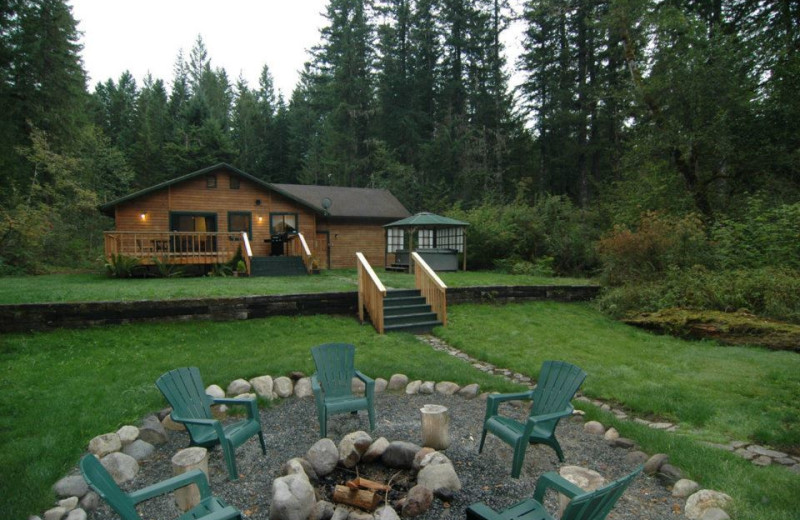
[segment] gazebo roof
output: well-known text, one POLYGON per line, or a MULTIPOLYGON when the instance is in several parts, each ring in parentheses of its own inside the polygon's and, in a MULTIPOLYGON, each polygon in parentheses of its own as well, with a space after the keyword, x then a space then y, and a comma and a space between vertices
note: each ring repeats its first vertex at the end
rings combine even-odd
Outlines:
POLYGON ((446 217, 427 212, 421 212, 406 218, 384 225, 385 228, 406 227, 431 228, 460 227, 467 227, 469 223, 446 217))

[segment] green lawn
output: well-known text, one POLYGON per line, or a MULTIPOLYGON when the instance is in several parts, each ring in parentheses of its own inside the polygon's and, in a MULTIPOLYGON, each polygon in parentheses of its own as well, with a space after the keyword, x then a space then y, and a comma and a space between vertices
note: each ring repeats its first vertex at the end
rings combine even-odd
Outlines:
MULTIPOLYGON (((31 334, 13 334, 0 336, 0 454, 0 488, 8 518, 22 518, 50 507, 53 499, 48 487, 75 465, 92 437, 115 429, 165 405, 152 382, 164 371, 182 365, 199 365, 207 382, 225 385, 236 377, 283 374, 290 370, 313 370, 309 347, 322 342, 341 341, 356 343, 358 366, 369 375, 386 378, 400 371, 414 379, 453 380, 460 383, 479 382, 484 390, 512 391, 512 386, 450 356, 434 351, 406 334, 380 336, 351 318, 316 316, 216 323, 200 322, 114 326, 31 334)), ((686 427, 684 436, 656 431, 628 422, 620 423, 591 406, 585 406, 590 417, 599 417, 639 443, 648 453, 669 452, 672 462, 707 487, 724 491, 735 497, 734 519, 776 520, 794 517, 800 506, 800 477, 780 467, 758 468, 733 455, 698 444, 697 438, 715 440, 759 438, 772 435, 777 447, 797 446, 800 358, 794 353, 720 347, 712 343, 689 342, 649 334, 609 320, 584 304, 528 303, 501 306, 463 305, 451 306, 448 327, 437 329, 436 333, 473 356, 535 376, 543 359, 566 359, 583 367, 589 375, 582 389, 590 396, 614 400, 637 412, 675 419, 686 427)))
MULTIPOLYGON (((288 294, 352 291, 357 290, 356 269, 343 270, 323 270, 319 276, 237 278, 229 277, 160 278, 138 279, 114 279, 98 273, 76 274, 55 274, 35 276, 3 277, 0 286, 0 304, 84 301, 102 301, 226 297, 249 295, 288 294)), ((446 285, 454 287, 489 285, 518 285, 585 284, 594 282, 590 280, 570 278, 550 278, 504 274, 491 271, 441 273, 441 277, 446 285)), ((378 276, 388 288, 414 288, 414 275, 378 271, 378 276)))

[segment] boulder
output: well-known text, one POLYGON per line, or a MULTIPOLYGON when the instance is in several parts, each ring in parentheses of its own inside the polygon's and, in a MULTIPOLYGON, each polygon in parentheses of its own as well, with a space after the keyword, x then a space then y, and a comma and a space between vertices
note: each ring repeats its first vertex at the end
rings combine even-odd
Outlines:
POLYGON ((684 477, 680 469, 670 464, 666 463, 659 468, 655 476, 666 486, 671 486, 684 477))
POLYGON ((435 453, 437 451, 433 448, 429 447, 423 447, 415 456, 412 465, 412 469, 416 471, 420 470, 422 466, 421 464, 423 459, 431 453, 435 453))
POLYGON ((309 462, 318 476, 323 477, 331 473, 335 468, 339 460, 339 454, 336 445, 331 439, 323 438, 316 442, 307 452, 305 457, 309 462))
POLYGON ((584 424, 584 432, 594 435, 604 435, 606 431, 604 426, 600 422, 596 421, 589 421, 584 424))
POLYGON ((66 510, 62 507, 55 507, 48 510, 44 512, 44 520, 62 520, 66 513, 66 510))
POLYGON ((84 495, 81 499, 79 503, 80 507, 86 511, 92 511, 98 508, 100 503, 100 498, 98 494, 92 491, 90 491, 84 495))
POLYGON ((723 510, 719 508, 713 508, 706 509, 702 516, 701 516, 700 520, 730 520, 730 516, 723 510))
POLYGON ((67 498, 57 501, 57 506, 62 507, 68 512, 74 509, 78 506, 79 499, 76 495, 71 497, 67 498))
POLYGON ((694 493, 687 499, 685 507, 685 514, 688 519, 693 520, 700 520, 707 509, 716 508, 722 509, 730 503, 731 499, 729 495, 713 490, 704 489, 694 493))
POLYGON ((414 457, 421 447, 413 443, 402 441, 394 441, 389 443, 381 458, 384 465, 391 468, 411 469, 413 466, 414 457))
POLYGON ((248 393, 251 391, 251 387, 250 383, 246 380, 240 378, 230 382, 226 390, 226 395, 231 396, 237 396, 241 394, 248 393))
POLYGON ((360 379, 354 376, 351 381, 351 392, 355 395, 364 395, 366 391, 366 384, 360 379))
POLYGON ((472 399, 478 396, 480 391, 480 387, 476 382, 471 384, 467 385, 462 388, 458 390, 457 394, 467 399, 472 399))
POLYGON ((273 384, 273 388, 278 397, 285 398, 290 397, 293 393, 293 384, 291 379, 287 377, 284 376, 274 379, 273 384))
POLYGON ((611 427, 606 431, 604 435, 604 439, 607 441, 612 441, 617 439, 620 437, 618 432, 615 428, 611 427))
POLYGON ((268 375, 256 377, 249 381, 253 391, 260 397, 269 400, 273 399, 273 381, 272 377, 268 375))
POLYGON ((52 488, 57 497, 67 497, 74 496, 83 497, 89 490, 88 485, 82 476, 78 475, 64 477, 54 484, 52 488))
POLYGON ((221 399, 225 397, 225 391, 219 386, 215 384, 211 384, 205 389, 205 393, 213 398, 221 399))
POLYGON ((281 467, 281 475, 283 476, 295 474, 304 474, 308 477, 310 482, 314 482, 318 480, 318 478, 310 462, 303 458, 296 457, 289 460, 281 467))
POLYGON ((609 445, 616 448, 631 449, 635 447, 636 445, 634 441, 630 439, 622 437, 609 441, 609 445))
POLYGON ((390 379, 388 383, 387 390, 392 391, 399 391, 405 389, 409 381, 408 375, 400 374, 395 374, 390 377, 390 379))
POLYGON ((142 440, 139 439, 124 447, 122 452, 134 458, 135 460, 140 461, 146 459, 154 453, 155 449, 153 445, 142 440))
POLYGON ((452 464, 430 464, 422 468, 419 472, 417 478, 417 484, 426 487, 436 494, 443 489, 455 492, 461 490, 461 483, 455 470, 452 464))
POLYGON ((388 384, 387 380, 383 378, 376 378, 375 381, 375 393, 380 393, 384 392, 387 388, 388 384))
POLYGON ((158 445, 166 443, 168 439, 166 430, 156 416, 153 415, 143 418, 142 426, 139 427, 139 439, 154 445, 158 445))
POLYGON ((419 393, 423 395, 432 395, 435 390, 435 382, 431 381, 424 381, 420 387, 419 393))
POLYGON ((362 460, 365 462, 372 462, 380 458, 388 446, 390 442, 384 437, 380 437, 372 443, 366 451, 362 456, 362 460))
POLYGON ((660 453, 652 456, 645 462, 644 467, 644 472, 649 475, 654 475, 658 472, 659 468, 668 461, 669 457, 667 454, 660 453))
POLYGON ((128 445, 138 439, 139 435, 139 428, 131 425, 125 425, 118 430, 117 434, 123 447, 128 445))
MULTIPOLYGON (((433 451, 424 455, 420 460, 419 465, 420 469, 433 465, 453 464, 450 460, 443 452, 437 451, 433 451)), ((425 450, 423 449, 421 452, 425 450)))
POLYGON ((78 508, 73 510, 68 513, 65 520, 87 520, 87 515, 86 511, 81 508, 78 508))
POLYGON ((363 453, 365 453, 372 443, 372 438, 365 431, 357 431, 345 435, 340 442, 338 449, 339 457, 339 463, 346 468, 354 468, 360 460, 363 453))
POLYGON ((375 520, 400 520, 399 516, 392 506, 382 506, 377 509, 374 514, 375 520))
POLYGON ((274 479, 272 486, 272 498, 270 506, 269 519, 274 520, 307 520, 315 506, 316 502, 314 490, 305 474, 293 474, 274 479))
POLYGON ((122 447, 122 443, 118 434, 115 432, 100 435, 95 437, 89 442, 88 451, 100 458, 101 458, 111 453, 119 451, 122 447))
POLYGON ((132 457, 120 452, 114 452, 101 459, 100 462, 113 478, 117 484, 121 484, 130 481, 138 474, 139 468, 138 462, 132 457))
POLYGON ((433 499, 433 492, 428 488, 418 484, 411 488, 408 493, 406 500, 402 508, 402 517, 412 517, 420 515, 426 512, 431 506, 433 499))
POLYGON ((332 518, 334 511, 334 506, 330 501, 321 500, 316 502, 309 517, 309 520, 329 520, 332 518))
POLYGON ((166 430, 173 431, 185 431, 186 429, 185 425, 176 421, 172 420, 171 415, 167 415, 162 419, 161 423, 166 430))
POLYGON ((443 381, 435 384, 435 392, 444 395, 452 395, 460 390, 460 386, 453 382, 447 381, 443 381))
MULTIPOLYGON (((570 465, 572 466, 564 466, 559 469, 559 474, 565 479, 586 491, 592 491, 598 489, 606 483, 605 478, 597 472, 583 467, 570 465)), ((569 498, 559 492, 559 512, 563 513, 569 502, 569 498)))
POLYGON ((308 377, 303 377, 298 380, 295 384, 294 389, 294 395, 299 398, 304 398, 313 396, 313 393, 311 385, 311 379, 308 377))
POLYGON ((647 454, 641 451, 636 450, 630 452, 625 456, 625 460, 627 464, 633 465, 637 465, 644 464, 649 458, 647 454))
POLYGON ((672 491, 672 496, 678 498, 685 498, 689 496, 699 490, 699 485, 697 482, 687 479, 679 479, 674 485, 672 491))
POLYGON ((415 395, 419 393, 420 385, 421 387, 422 381, 420 380, 410 381, 406 386, 405 391, 406 395, 415 395))

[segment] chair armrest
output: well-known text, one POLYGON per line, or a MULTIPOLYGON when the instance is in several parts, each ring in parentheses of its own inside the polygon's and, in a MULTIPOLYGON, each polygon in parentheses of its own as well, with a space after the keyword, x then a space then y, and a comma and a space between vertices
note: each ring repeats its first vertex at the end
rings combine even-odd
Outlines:
POLYGON ((552 489, 567 496, 570 499, 578 495, 586 493, 586 491, 565 479, 555 472, 548 472, 540 476, 535 486, 534 499, 540 503, 542 503, 545 493, 548 489, 552 489))
POLYGON ((479 502, 470 505, 466 511, 466 516, 467 520, 502 520, 502 517, 483 502, 479 502))
POLYGON ((128 495, 135 504, 186 486, 192 484, 196 484, 200 492, 201 499, 207 498, 211 493, 205 473, 198 469, 190 471, 133 492, 128 495))
POLYGON ((311 376, 311 383, 312 391, 315 395, 318 393, 322 392, 322 389, 318 379, 318 377, 316 373, 311 376))
POLYGON ((525 400, 532 400, 532 389, 531 391, 501 394, 489 394, 487 397, 487 405, 485 419, 488 419, 492 416, 497 414, 499 406, 502 402, 525 400))
POLYGON ((371 398, 374 394, 375 381, 358 370, 355 370, 355 377, 356 377, 365 383, 365 393, 368 398, 371 398))
POLYGON ((564 410, 547 414, 533 416, 528 418, 525 427, 524 434, 525 438, 530 436, 537 423, 547 422, 553 420, 562 418, 572 414, 574 408, 569 404, 564 410))
POLYGON ((248 418, 253 418, 258 415, 258 411, 256 399, 252 398, 243 399, 231 398, 211 398, 212 402, 215 404, 238 405, 245 406, 247 407, 248 418))
POLYGON ((177 415, 173 412, 171 412, 170 415, 173 421, 180 423, 191 424, 206 426, 215 426, 215 423, 218 423, 219 421, 215 419, 188 418, 184 418, 177 415))

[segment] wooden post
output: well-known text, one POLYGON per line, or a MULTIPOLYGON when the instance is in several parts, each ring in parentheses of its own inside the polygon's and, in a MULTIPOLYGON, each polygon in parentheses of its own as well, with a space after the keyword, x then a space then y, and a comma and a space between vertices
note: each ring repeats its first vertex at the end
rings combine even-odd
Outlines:
MULTIPOLYGON (((172 461, 173 475, 177 476, 194 469, 199 469, 205 473, 208 478, 208 458, 207 449, 200 447, 189 447, 181 450, 174 455, 171 460, 172 461)), ((198 504, 200 500, 199 488, 194 484, 175 490, 175 499, 178 506, 182 511, 187 511, 198 504)))
POLYGON ((440 405, 426 404, 420 410, 422 414, 422 445, 425 447, 430 447, 436 450, 443 450, 450 446, 449 427, 450 419, 447 408, 440 405))

